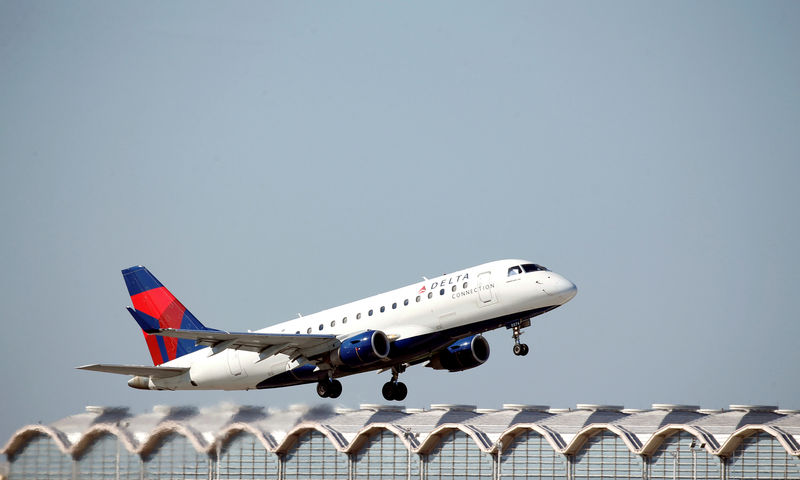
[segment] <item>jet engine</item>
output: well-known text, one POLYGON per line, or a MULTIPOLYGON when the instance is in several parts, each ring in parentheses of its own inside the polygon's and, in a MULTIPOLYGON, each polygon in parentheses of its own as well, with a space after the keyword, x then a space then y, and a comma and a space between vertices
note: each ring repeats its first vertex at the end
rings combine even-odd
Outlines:
POLYGON ((382 331, 372 330, 368 330, 342 341, 340 347, 331 353, 331 364, 338 365, 357 366, 369 364, 383 359, 388 356, 390 349, 390 344, 388 338, 382 331))
POLYGON ((437 370, 447 370, 451 372, 457 372, 473 368, 481 365, 488 360, 490 353, 490 349, 488 341, 481 335, 474 335, 457 341, 446 348, 434 354, 426 366, 430 367, 437 370))

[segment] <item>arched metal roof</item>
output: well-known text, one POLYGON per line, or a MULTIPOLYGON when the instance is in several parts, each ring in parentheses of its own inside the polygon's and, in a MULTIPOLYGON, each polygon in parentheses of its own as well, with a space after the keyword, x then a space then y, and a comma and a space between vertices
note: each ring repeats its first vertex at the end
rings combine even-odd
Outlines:
POLYGON ((487 453, 504 452, 516 436, 532 430, 543 436, 554 450, 563 454, 576 454, 592 436, 606 432, 619 436, 632 453, 646 455, 654 454, 667 438, 682 431, 694 436, 710 454, 731 455, 744 438, 762 432, 774 436, 789 454, 800 455, 800 413, 769 407, 734 406, 726 410, 701 410, 696 407, 659 404, 648 410, 625 410, 616 406, 579 405, 576 409, 529 408, 510 403, 499 409, 482 409, 461 405, 435 405, 429 409, 405 409, 400 406, 363 405, 360 409, 337 409, 327 406, 292 406, 286 409, 268 409, 225 404, 208 408, 156 406, 151 412, 131 414, 124 408, 87 407, 87 411, 44 425, 29 425, 15 432, 2 448, 3 453, 12 456, 23 448, 37 433, 48 436, 63 453, 78 458, 106 433, 115 435, 130 453, 146 455, 156 449, 163 438, 173 433, 185 436, 197 452, 212 454, 222 450, 239 431, 254 435, 267 451, 284 453, 291 450, 300 436, 309 431, 319 431, 341 453, 359 452, 373 434, 385 429, 397 436, 410 451, 423 454, 429 453, 450 432, 457 430, 467 434, 480 450, 487 453))
POLYGON ((372 423, 362 428, 356 435, 347 448, 347 453, 358 452, 363 447, 372 436, 384 430, 393 433, 405 446, 409 451, 417 451, 419 448, 419 443, 411 430, 395 424, 387 423, 372 423))
POLYGON ((20 429, 14 434, 3 449, 3 453, 10 456, 14 454, 25 447, 29 441, 38 435, 43 435, 48 437, 52 440, 62 453, 66 454, 70 454, 70 444, 65 434, 57 429, 48 426, 40 425, 30 425, 20 429))
POLYGON ((118 440, 122 442, 128 452, 138 452, 138 447, 130 431, 126 430, 115 424, 98 424, 89 428, 71 448, 71 454, 77 458, 83 455, 98 439, 107 434, 115 436, 118 440))
POLYGON ((456 423, 448 423, 437 427, 428 435, 425 441, 421 444, 417 450, 419 453, 426 454, 431 452, 440 442, 441 438, 454 431, 461 431, 471 438, 475 442, 476 446, 486 453, 491 453, 494 449, 494 443, 489 438, 487 434, 473 425, 456 423))
POLYGON ((511 445, 516 437, 529 431, 537 433, 545 439, 555 451, 560 452, 566 449, 567 445, 558 433, 549 427, 533 423, 521 423, 513 426, 504 432, 496 444, 496 448, 500 449, 504 453, 511 445))
POLYGON ((768 434, 776 438, 788 453, 800 454, 800 446, 798 443, 798 439, 784 431, 778 427, 767 425, 748 425, 739 429, 731 435, 728 439, 719 449, 717 453, 720 455, 727 456, 731 455, 744 439, 753 435, 763 432, 768 434))
POLYGON ((213 444, 209 444, 205 442, 201 434, 191 425, 175 421, 168 421, 157 426, 148 436, 146 441, 142 443, 137 453, 143 456, 147 455, 156 449, 166 437, 172 434, 182 435, 188 439, 196 451, 208 454, 213 450, 213 444))
POLYGON ((340 432, 328 425, 311 422, 304 422, 293 428, 279 444, 274 451, 284 453, 290 451, 302 435, 311 431, 316 431, 327 437, 337 450, 344 453, 349 443, 340 432))
POLYGON ((683 431, 693 436, 699 440, 699 445, 709 453, 713 454, 719 449, 719 445, 716 440, 711 434, 700 427, 689 425, 684 425, 672 424, 663 427, 650 437, 649 441, 642 447, 640 453, 646 455, 653 455, 663 443, 670 437, 683 431))
POLYGON ((601 434, 606 431, 610 432, 621 438, 631 453, 637 453, 641 448, 641 443, 636 435, 619 425, 613 424, 600 423, 598 424, 592 424, 585 427, 579 432, 575 436, 571 442, 560 453, 573 455, 578 453, 587 441, 592 437, 596 435, 601 434))
POLYGON ((259 429, 255 425, 244 422, 237 422, 227 426, 218 432, 217 437, 216 445, 218 449, 223 449, 233 440, 236 435, 243 432, 253 435, 261 443, 265 450, 274 451, 278 445, 274 438, 269 433, 259 429))

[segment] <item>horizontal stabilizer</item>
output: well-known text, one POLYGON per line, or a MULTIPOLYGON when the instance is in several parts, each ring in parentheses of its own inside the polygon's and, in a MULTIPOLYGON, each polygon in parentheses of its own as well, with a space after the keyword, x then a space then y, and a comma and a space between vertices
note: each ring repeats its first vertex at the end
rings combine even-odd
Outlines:
POLYGON ((155 318, 142 312, 136 310, 130 307, 126 307, 128 311, 135 320, 139 325, 142 330, 146 333, 152 333, 159 330, 160 326, 158 320, 155 318))
POLYGON ((180 375, 189 370, 189 368, 177 367, 166 367, 150 366, 128 365, 95 364, 76 367, 78 369, 110 373, 137 376, 148 376, 154 378, 166 378, 180 375))
MULTIPOLYGON (((144 332, 149 334, 156 333, 160 330, 159 320, 141 311, 136 310, 130 307, 126 307, 128 311, 136 321, 144 332)), ((203 328, 199 331, 218 331, 220 330, 210 329, 200 325, 203 328)))

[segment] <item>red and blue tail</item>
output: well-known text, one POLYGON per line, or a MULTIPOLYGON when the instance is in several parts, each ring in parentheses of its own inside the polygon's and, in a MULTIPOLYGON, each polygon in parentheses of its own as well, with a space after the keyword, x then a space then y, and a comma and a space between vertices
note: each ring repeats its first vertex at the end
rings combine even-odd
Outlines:
POLYGON ((159 365, 197 350, 204 347, 195 345, 194 340, 172 338, 155 335, 147 333, 163 328, 198 330, 208 330, 179 302, 143 265, 121 270, 133 304, 133 309, 129 308, 130 313, 142 328, 154 365, 159 365))

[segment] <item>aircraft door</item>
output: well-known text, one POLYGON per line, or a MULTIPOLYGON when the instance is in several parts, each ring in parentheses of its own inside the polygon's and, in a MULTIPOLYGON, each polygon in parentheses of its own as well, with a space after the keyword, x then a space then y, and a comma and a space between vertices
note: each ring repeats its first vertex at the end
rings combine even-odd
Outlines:
POLYGON ((491 279, 491 272, 485 272, 478 275, 477 287, 478 291, 478 302, 479 306, 484 306, 493 304, 497 302, 497 299, 494 290, 494 285, 491 279))
POLYGON ((241 364, 240 353, 238 350, 231 349, 227 349, 226 352, 229 370, 231 375, 235 376, 239 376, 243 375, 243 372, 241 364))

